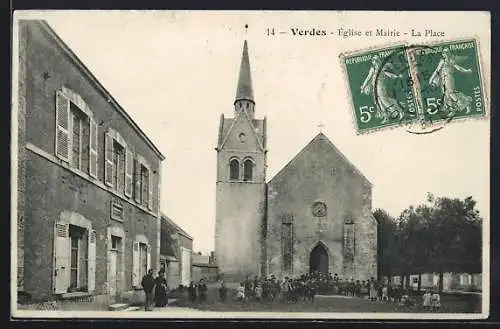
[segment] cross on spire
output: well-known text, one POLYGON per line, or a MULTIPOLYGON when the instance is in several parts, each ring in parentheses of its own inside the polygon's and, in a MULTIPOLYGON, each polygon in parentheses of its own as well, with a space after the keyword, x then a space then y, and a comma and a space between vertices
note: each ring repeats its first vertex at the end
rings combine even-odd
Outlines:
POLYGON ((321 134, 323 132, 323 128, 327 127, 322 123, 321 123, 317 126, 319 129, 321 134))

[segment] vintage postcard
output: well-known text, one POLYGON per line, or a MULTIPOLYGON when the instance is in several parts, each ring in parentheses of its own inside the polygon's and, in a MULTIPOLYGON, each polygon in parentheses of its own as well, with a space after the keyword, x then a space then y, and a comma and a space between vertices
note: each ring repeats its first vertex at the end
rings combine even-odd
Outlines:
POLYGON ((12 165, 11 306, 13 319, 46 318, 110 318, 397 319, 485 319, 490 313, 489 237, 490 219, 490 94, 491 73, 490 16, 488 12, 252 11, 17 11, 13 21, 12 165))

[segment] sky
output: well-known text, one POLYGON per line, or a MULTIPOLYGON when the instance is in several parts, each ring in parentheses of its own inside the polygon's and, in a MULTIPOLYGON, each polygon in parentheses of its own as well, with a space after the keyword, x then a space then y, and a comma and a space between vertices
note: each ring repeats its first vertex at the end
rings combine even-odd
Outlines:
POLYGON ((439 131, 428 135, 412 135, 401 127, 357 136, 345 78, 339 59, 339 53, 407 40, 413 42, 430 42, 438 39, 419 37, 411 39, 388 37, 343 37, 291 36, 290 28, 319 29, 398 29, 403 31, 432 29, 445 32, 446 40, 476 36, 480 39, 481 58, 486 94, 490 91, 490 22, 487 13, 438 12, 376 12, 271 12, 131 11, 125 12, 83 11, 32 13, 30 17, 44 18, 128 113, 166 157, 162 165, 161 210, 193 236, 195 251, 210 252, 214 247, 215 213, 216 146, 220 114, 232 116, 243 41, 248 41, 257 119, 267 116, 268 146, 268 181, 313 138, 322 131, 373 184, 373 209, 382 208, 396 216, 409 205, 423 203, 428 191, 437 196, 460 197, 473 196, 484 219, 489 221, 489 119, 477 119, 451 123, 439 131), (276 35, 267 35, 267 29, 275 28, 276 35))

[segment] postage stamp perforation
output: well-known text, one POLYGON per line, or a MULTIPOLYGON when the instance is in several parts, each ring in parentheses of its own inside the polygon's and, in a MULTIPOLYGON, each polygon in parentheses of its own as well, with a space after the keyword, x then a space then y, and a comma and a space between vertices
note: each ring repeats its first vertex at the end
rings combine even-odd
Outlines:
POLYGON ((461 123, 466 122, 470 120, 478 120, 485 119, 489 118, 490 108, 488 100, 488 96, 486 90, 489 89, 490 81, 483 79, 484 75, 484 64, 481 52, 481 46, 480 39, 478 35, 474 34, 474 35, 464 37, 456 38, 443 38, 438 40, 423 42, 419 42, 418 45, 428 47, 446 46, 451 44, 463 42, 468 42, 473 41, 475 45, 476 52, 475 52, 478 69, 479 80, 481 84, 481 95, 483 98, 484 113, 482 113, 475 115, 470 115, 458 117, 455 117, 451 120, 447 120, 443 123, 447 125, 456 121, 461 123))
MULTIPOLYGON (((431 47, 439 45, 460 42, 465 42, 474 40, 476 44, 476 48, 478 49, 477 54, 478 68, 479 66, 478 72, 480 76, 480 80, 483 84, 482 90, 485 106, 485 111, 484 115, 478 116, 465 117, 464 119, 471 119, 475 120, 483 118, 485 119, 489 118, 490 110, 488 93, 486 90, 490 91, 490 83, 491 83, 489 79, 483 79, 484 75, 484 61, 482 51, 478 51, 482 48, 479 35, 474 34, 468 37, 454 38, 445 38, 437 40, 423 42, 419 42, 418 45, 431 47)), ((455 119, 451 121, 458 120, 459 119, 455 119)), ((412 44, 409 45, 411 48, 412 44)))
POLYGON ((421 129, 433 128, 428 131, 433 132, 437 126, 443 126, 454 120, 464 121, 490 117, 487 90, 491 83, 484 79, 484 68, 479 39, 477 35, 467 37, 442 39, 429 42, 411 42, 407 40, 342 52, 339 56, 341 62, 343 78, 347 83, 352 117, 351 121, 358 135, 389 129, 422 125, 421 129), (467 63, 464 67, 460 62, 467 63))

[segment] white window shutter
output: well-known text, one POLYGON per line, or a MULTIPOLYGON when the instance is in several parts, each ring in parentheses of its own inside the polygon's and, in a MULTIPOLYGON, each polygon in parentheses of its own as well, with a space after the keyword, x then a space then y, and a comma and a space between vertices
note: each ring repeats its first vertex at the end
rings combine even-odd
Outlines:
POLYGON ((108 133, 106 133, 105 136, 105 176, 105 184, 109 186, 113 186, 113 178, 112 180, 113 172, 113 140, 112 136, 108 133))
POLYGON ((150 271, 148 270, 151 269, 152 264, 151 263, 151 247, 149 244, 147 247, 147 267, 146 271, 150 271))
POLYGON ((138 203, 142 202, 141 201, 141 166, 137 159, 134 159, 134 173, 135 193, 135 201, 138 203))
POLYGON ((152 210, 153 208, 153 177, 152 172, 149 168, 148 170, 148 176, 149 180, 148 185, 148 209, 152 210))
POLYGON ((96 261, 96 231, 94 230, 89 230, 88 239, 88 282, 87 287, 88 285, 88 291, 91 292, 95 290, 95 283, 96 261))
POLYGON ((64 94, 57 90, 56 97, 56 127, 55 150, 56 156, 65 161, 69 163, 70 151, 71 148, 70 143, 70 103, 68 98, 64 94))
POLYGON ((54 293, 59 294, 66 293, 70 283, 70 247, 69 228, 69 224, 56 222, 54 229, 54 293))
POLYGON ((98 158, 98 126, 96 121, 92 118, 90 118, 90 125, 89 158, 89 173, 91 177, 97 178, 98 158))
POLYGON ((133 188, 132 187, 132 178, 134 173, 133 170, 134 169, 133 164, 133 153, 128 149, 126 150, 125 163, 125 195, 129 197, 131 197, 133 188))
POLYGON ((139 288, 140 286, 141 281, 140 274, 140 261, 139 242, 134 240, 133 245, 133 257, 132 261, 133 265, 132 272, 132 283, 133 287, 139 288))

